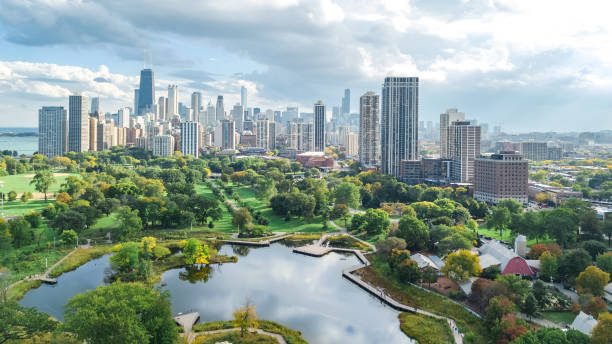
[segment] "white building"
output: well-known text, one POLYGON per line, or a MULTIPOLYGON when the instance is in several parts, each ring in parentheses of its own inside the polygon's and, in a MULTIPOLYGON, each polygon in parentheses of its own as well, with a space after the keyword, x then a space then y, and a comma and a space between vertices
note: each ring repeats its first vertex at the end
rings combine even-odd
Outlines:
POLYGON ((117 125, 120 127, 124 128, 129 127, 130 121, 129 123, 130 115, 130 109, 128 108, 122 108, 118 110, 118 121, 117 125))
POLYGON ((151 139, 151 149, 154 155, 157 155, 163 157, 169 157, 173 155, 174 151, 174 137, 170 135, 163 135, 161 136, 156 136, 147 139, 151 139))
POLYGON ((173 118, 173 116, 178 115, 179 113, 178 102, 179 104, 178 97, 178 86, 176 85, 169 85, 168 88, 168 97, 167 101, 168 103, 166 115, 166 119, 169 120, 173 118))
POLYGON ((458 112, 458 109, 447 109, 445 113, 440 114, 440 158, 449 158, 449 148, 448 131, 448 127, 454 122, 461 121, 465 121, 465 114, 462 112, 458 112))
POLYGON ((199 154, 200 134, 199 123, 194 121, 189 121, 185 122, 181 122, 180 127, 180 150, 182 154, 187 155, 191 155, 197 158, 199 154))

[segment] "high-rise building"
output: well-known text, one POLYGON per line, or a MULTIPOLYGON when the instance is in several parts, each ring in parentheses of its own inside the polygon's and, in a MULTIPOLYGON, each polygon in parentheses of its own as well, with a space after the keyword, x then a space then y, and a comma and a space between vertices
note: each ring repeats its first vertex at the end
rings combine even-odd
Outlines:
POLYGON ((234 121, 225 119, 220 121, 220 122, 215 129, 214 136, 214 145, 223 149, 235 149, 236 142, 235 127, 234 121))
POLYGON ((367 92, 360 97, 360 111, 359 134, 359 140, 358 144, 359 150, 359 160, 363 165, 368 166, 378 165, 379 161, 378 158, 379 136, 379 96, 372 92, 367 92))
POLYGON ((147 112, 152 112, 155 101, 155 89, 154 74, 152 69, 141 69, 138 103, 138 108, 134 110, 136 114, 143 114, 147 112))
POLYGON ((180 127, 180 150, 182 154, 187 155, 191 155, 197 158, 199 155, 200 131, 199 127, 199 123, 194 121, 187 121, 185 122, 181 122, 180 127))
POLYGON ((326 108, 324 103, 320 100, 315 103, 313 110, 314 116, 314 151, 323 152, 325 147, 325 125, 326 117, 325 119, 326 112, 326 108))
POLYGON ((241 100, 240 104, 245 110, 247 107, 247 90, 245 86, 241 86, 241 100))
POLYGON ((382 172, 393 176, 397 178, 400 174, 400 162, 403 160, 418 160, 418 133, 419 99, 419 81, 418 77, 386 77, 382 89, 381 134, 381 158, 382 172))
POLYGON ((243 106, 238 103, 236 103, 230 113, 230 115, 231 119, 235 122, 236 130, 241 133, 244 129, 243 130, 244 113, 243 106))
POLYGON ((97 130, 98 120, 96 117, 90 116, 89 119, 89 151, 94 152, 92 151, 97 151, 97 130))
POLYGON ((191 96, 191 102, 192 118, 189 120, 200 123, 200 117, 201 97, 201 93, 199 92, 193 92, 191 96))
POLYGON ((276 124, 272 121, 266 119, 262 119, 257 121, 256 130, 256 147, 262 148, 266 150, 274 150, 276 147, 276 124))
POLYGON ((344 142, 343 144, 345 148, 345 152, 346 156, 351 157, 353 157, 357 155, 359 150, 358 149, 359 135, 355 133, 351 132, 348 132, 344 137, 344 142))
POLYGON ((344 91, 344 95, 342 98, 342 114, 345 115, 350 114, 350 89, 345 89, 344 91))
POLYGON ((169 157, 173 155, 174 151, 175 142, 174 141, 174 137, 170 135, 162 135, 160 136, 153 136, 151 139, 151 149, 153 154, 163 157, 169 157))
POLYGON ((90 114, 92 114, 100 112, 100 108, 99 97, 90 97, 90 114))
POLYGON ((118 127, 125 128, 129 127, 130 112, 130 108, 122 108, 118 110, 118 119, 117 123, 118 127))
POLYGON ((168 119, 167 116, 167 105, 168 107, 167 99, 166 97, 160 96, 158 100, 157 107, 158 118, 157 119, 161 121, 165 121, 168 119))
POLYGON ((68 146, 68 151, 77 152, 85 152, 89 150, 89 127, 88 112, 89 108, 88 103, 88 98, 81 95, 71 95, 69 98, 69 123, 68 146))
POLYGON ((134 89, 134 105, 133 109, 134 111, 138 111, 139 103, 140 90, 138 89, 134 89))
POLYGON ((171 120, 174 116, 179 114, 178 101, 178 86, 176 85, 169 85, 168 88, 168 101, 167 99, 168 104, 166 114, 166 118, 167 120, 171 120))
POLYGON ((445 158, 449 158, 449 151, 448 128, 451 123, 458 121, 465 121, 465 114, 462 112, 460 112, 456 109, 449 109, 445 112, 440 114, 440 157, 444 159, 445 158))
POLYGON ((67 126, 68 122, 67 113, 64 107, 58 106, 48 107, 44 106, 39 111, 38 124, 39 134, 38 141, 39 139, 38 150, 39 154, 45 155, 50 158, 56 156, 61 156, 67 151, 68 133, 67 126))
POLYGON ((206 123, 208 127, 214 127, 216 124, 216 109, 210 100, 207 106, 206 115, 207 119, 206 123))
POLYGON ((533 161, 542 161, 548 159, 548 148, 546 142, 536 142, 531 141, 527 142, 521 142, 521 152, 525 159, 533 161))
POLYGON ((225 118, 225 114, 223 97, 222 95, 218 95, 216 105, 216 120, 219 121, 224 120, 225 118))
POLYGON ((528 162, 523 159, 522 155, 514 151, 508 152, 503 151, 498 154, 494 154, 490 157, 480 157, 475 159, 474 198, 480 201, 495 204, 504 199, 512 198, 524 204, 528 203, 528 162))
POLYGON ((449 158, 453 160, 451 170, 452 180, 463 183, 472 183, 474 178, 474 161, 476 157, 480 156, 481 128, 472 124, 468 121, 457 121, 451 123, 448 128, 449 153, 449 158))

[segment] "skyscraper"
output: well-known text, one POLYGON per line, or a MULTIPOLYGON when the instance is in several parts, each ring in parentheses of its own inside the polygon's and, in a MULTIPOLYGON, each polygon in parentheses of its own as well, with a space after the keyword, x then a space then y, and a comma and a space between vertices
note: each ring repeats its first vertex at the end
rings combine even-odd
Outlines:
POLYGON ((207 106, 206 114, 207 120, 206 124, 210 127, 214 127, 216 124, 216 109, 210 100, 207 106))
POLYGON ((88 98, 81 95, 71 95, 69 98, 69 124, 68 151, 77 152, 85 152, 89 150, 89 127, 88 112, 89 108, 88 103, 88 98))
POLYGON ((192 155, 197 158, 199 155, 199 150, 200 136, 199 123, 194 121, 187 121, 185 122, 181 122, 180 127, 180 150, 182 154, 187 155, 192 155))
POLYGON ((400 162, 403 160, 414 160, 418 159, 418 123, 419 101, 419 81, 418 77, 386 77, 382 89, 381 136, 381 142, 382 172, 393 176, 397 178, 400 174, 400 162))
POLYGON ((240 105, 245 109, 247 108, 247 90, 245 86, 241 86, 241 101, 240 105))
POLYGON ((97 117, 90 116, 88 120, 89 120, 89 151, 97 151, 97 141, 98 121, 97 117))
POLYGON ((359 140, 358 144, 359 152, 359 161, 366 166, 378 165, 379 128, 379 96, 370 91, 360 97, 360 110, 359 133, 359 140))
POLYGON ((201 93, 199 92, 193 92, 191 96, 191 102, 192 116, 191 120, 199 123, 200 121, 200 117, 201 97, 201 93))
POLYGON ((129 127, 129 124, 130 112, 129 108, 122 108, 118 110, 118 119, 117 123, 118 127, 125 128, 129 127))
POLYGON ((100 112, 100 110, 99 97, 91 97, 90 100, 91 104, 90 105, 90 113, 93 114, 99 112, 100 112))
POLYGON ((141 114, 152 111, 155 100, 154 74, 152 69, 142 69, 140 76, 140 83, 138 103, 138 108, 134 110, 136 114, 141 114))
POLYGON ((133 110, 137 112, 138 110, 139 104, 139 100, 140 90, 138 89, 134 89, 134 105, 133 110))
POLYGON ((344 95, 342 99, 342 113, 343 115, 348 114, 350 114, 350 89, 345 89, 344 91, 344 95))
POLYGON ((276 147, 276 123, 267 119, 261 119, 257 121, 256 131, 257 129, 256 138, 256 146, 262 148, 266 150, 274 150, 276 147))
POLYGON ((179 114, 178 101, 178 86, 176 85, 169 85, 168 88, 168 103, 166 115, 167 120, 171 120, 174 116, 179 114))
POLYGON ((241 105, 237 103, 230 112, 231 116, 231 119, 235 122, 236 130, 241 133, 243 129, 244 131, 243 125, 244 111, 242 105, 241 105))
POLYGON ((458 121, 465 121, 465 114, 462 112, 458 112, 458 109, 447 109, 446 112, 440 114, 440 157, 444 159, 449 157, 448 127, 449 127, 451 123, 458 121))
POLYGON ((220 95, 217 97, 216 108, 216 120, 219 121, 224 120, 225 118, 225 113, 224 106, 223 97, 224 96, 220 95))
POLYGON ((215 127, 214 136, 214 145, 223 149, 235 149, 235 126, 233 121, 225 119, 220 121, 219 125, 215 127))
POLYGON ((315 103, 313 110, 314 116, 314 151, 323 152, 325 147, 325 116, 326 108, 324 103, 320 100, 315 103))
POLYGON ((480 150, 481 130, 479 126, 472 125, 469 121, 457 121, 451 123, 448 128, 449 153, 449 158, 452 159, 451 172, 451 176, 452 180, 463 183, 472 183, 474 178, 474 172, 475 158, 480 156, 480 150))
POLYGON ((160 96, 158 100, 157 109, 158 107, 158 120, 162 121, 166 121, 167 119, 167 98, 162 96, 160 96))
POLYGON ((67 124, 68 122, 67 113, 64 107, 43 107, 39 111, 39 121, 38 125, 39 131, 39 137, 38 152, 50 158, 56 156, 60 156, 67 151, 67 145, 68 137, 67 124))

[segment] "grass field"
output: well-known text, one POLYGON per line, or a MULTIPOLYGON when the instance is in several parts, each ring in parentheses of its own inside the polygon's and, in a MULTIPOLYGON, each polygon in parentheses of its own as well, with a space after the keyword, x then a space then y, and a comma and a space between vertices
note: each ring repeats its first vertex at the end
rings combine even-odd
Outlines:
POLYGON ((571 324, 577 316, 570 312, 542 312, 541 315, 542 318, 556 323, 560 323, 571 324))
POLYGON ((30 211, 35 211, 40 213, 47 205, 48 202, 46 202, 43 200, 31 200, 27 202, 23 202, 18 199, 18 200, 10 202, 4 200, 3 210, 4 216, 10 216, 21 215, 26 213, 30 211))
MULTIPOLYGON (((0 177, 0 184, 3 184, 2 191, 7 193, 10 191, 14 191, 18 194, 25 192, 37 192, 34 187, 35 186, 29 184, 34 175, 33 171, 25 174, 14 175, 4 176, 0 177)), ((53 193, 59 190, 60 186, 65 180, 69 175, 64 173, 55 173, 55 182, 51 186, 48 193, 53 193)))
POLYGON ((418 341, 419 344, 453 343, 454 339, 448 323, 444 320, 426 316, 419 314, 415 314, 403 312, 399 316, 401 330, 410 337, 418 341))
MULTIPOLYGON (((194 230, 200 229, 211 230, 227 233, 237 232, 237 231, 232 224, 232 216, 227 209, 226 205, 222 203, 220 205, 222 212, 222 216, 220 220, 214 221, 214 228, 211 229, 207 227, 193 227, 194 230)), ((198 184, 200 185, 196 185, 196 192, 210 198, 216 198, 211 189, 207 186, 203 184, 198 184)))
MULTIPOLYGON (((486 225, 483 225, 478 228, 478 233, 486 237, 490 237, 495 239, 500 240, 501 238, 499 234, 499 230, 486 228, 486 225)), ((553 239, 546 238, 538 240, 534 239, 528 239, 527 244, 528 247, 535 245, 537 243, 552 243, 556 241, 553 239)), ((510 230, 503 230, 503 241, 511 243, 513 242, 515 237, 510 230)))

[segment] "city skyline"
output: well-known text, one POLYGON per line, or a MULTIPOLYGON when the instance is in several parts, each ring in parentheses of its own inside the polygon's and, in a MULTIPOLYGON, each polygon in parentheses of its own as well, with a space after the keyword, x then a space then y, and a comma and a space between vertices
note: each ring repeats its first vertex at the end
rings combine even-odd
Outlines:
MULTIPOLYGON (((502 2, 464 2, 443 7, 418 1, 394 8, 392 4, 321 1, 307 2, 259 2, 242 5, 229 1, 225 6, 215 6, 214 2, 189 4, 176 8, 163 1, 144 9, 137 2, 127 1, 117 6, 92 2, 72 4, 83 14, 99 13, 101 19, 93 24, 76 17, 65 5, 49 2, 36 3, 52 20, 46 22, 33 16, 21 2, 6 2, 1 5, 0 76, 0 101, 5 126, 37 126, 37 109, 43 106, 67 106, 66 96, 79 91, 88 96, 100 97, 101 110, 109 112, 133 104, 133 89, 138 88, 138 70, 143 68, 143 56, 155 71, 155 91, 164 93, 168 84, 179 84, 180 101, 188 105, 191 92, 202 91, 202 104, 223 94, 228 105, 239 102, 243 85, 249 92, 249 106, 278 109, 293 105, 306 108, 319 98, 332 107, 341 105, 343 90, 349 88, 354 95, 380 90, 380 81, 389 74, 420 77, 421 83, 421 120, 434 120, 447 108, 459 108, 471 117, 504 128, 506 132, 543 131, 592 131, 612 126, 610 96, 612 75, 606 67, 609 55, 605 47, 610 26, 605 19, 589 14, 606 12, 602 1, 600 11, 586 10, 577 5, 555 4, 556 16, 547 16, 546 4, 518 4, 502 2), (175 17, 180 26, 146 25, 162 14, 175 17), (331 48, 322 59, 305 59, 312 45, 331 48), (555 33, 552 39, 538 32, 544 18, 555 33), (522 30, 507 30, 509 22, 522 22, 522 30), (244 10, 254 19, 246 23, 239 19, 244 10), (309 39, 309 44, 298 45, 302 40, 290 40, 293 35, 309 39), (572 28, 564 26, 566 18, 572 18, 572 28), (451 19, 449 13, 470 13, 451 19), (63 32, 49 38, 46 32, 63 32), (339 41, 345 42, 342 47, 331 44, 339 41), (269 22, 265 26, 250 23, 269 22), (287 18, 271 22, 270 18, 287 18)), ((358 108, 358 97, 351 97, 352 113, 358 108)))

